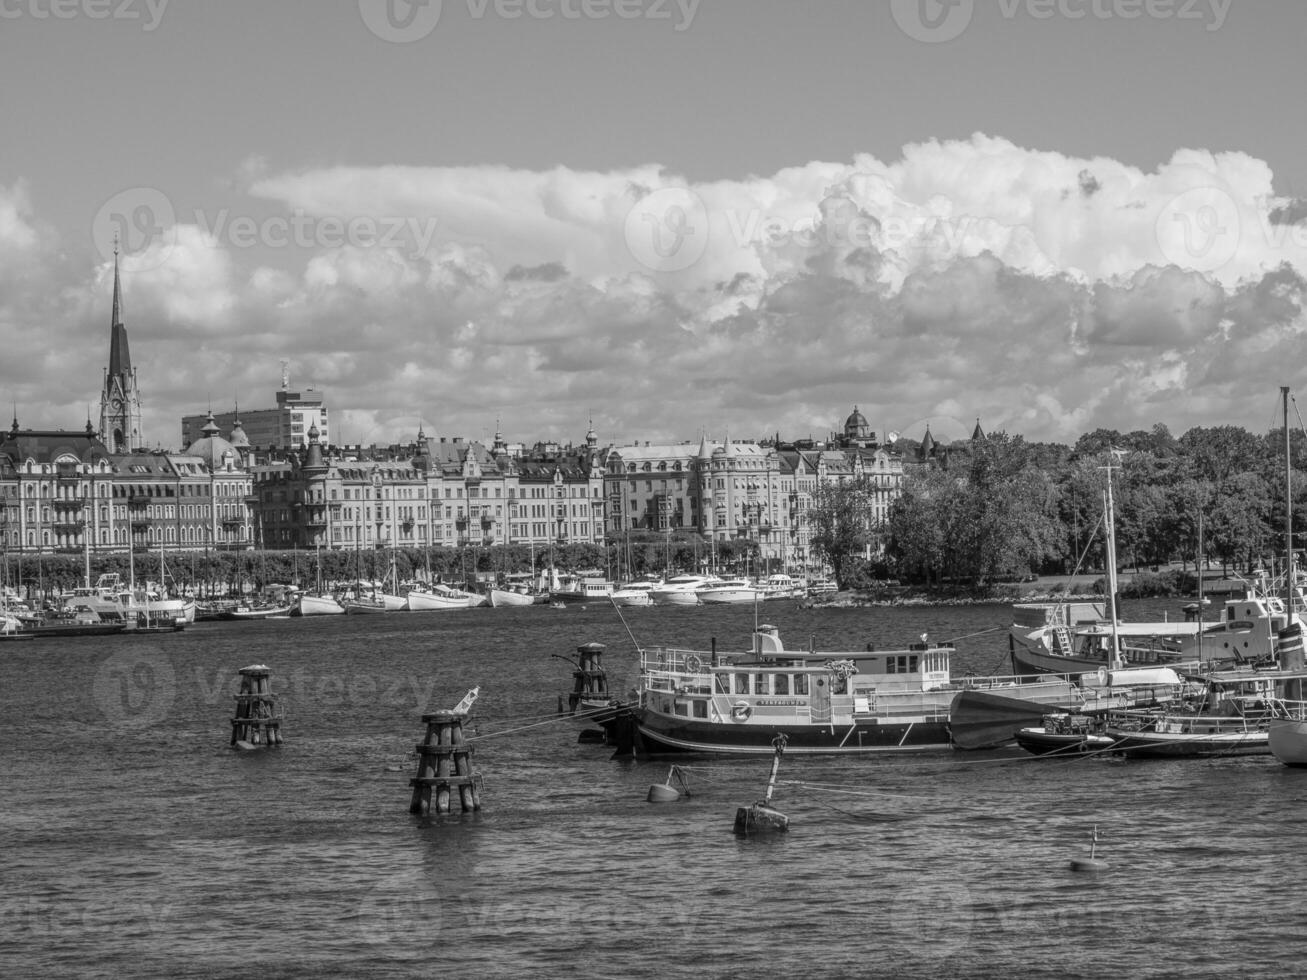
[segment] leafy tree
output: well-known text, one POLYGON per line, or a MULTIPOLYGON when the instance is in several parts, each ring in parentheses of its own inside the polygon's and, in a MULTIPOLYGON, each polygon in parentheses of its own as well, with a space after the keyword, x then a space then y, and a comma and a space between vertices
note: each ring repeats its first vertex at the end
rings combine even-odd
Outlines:
POLYGON ((842 589, 860 566, 873 540, 872 515, 876 489, 872 481, 863 475, 848 480, 819 482, 814 490, 807 518, 811 529, 810 544, 814 552, 833 569, 837 586, 842 589))

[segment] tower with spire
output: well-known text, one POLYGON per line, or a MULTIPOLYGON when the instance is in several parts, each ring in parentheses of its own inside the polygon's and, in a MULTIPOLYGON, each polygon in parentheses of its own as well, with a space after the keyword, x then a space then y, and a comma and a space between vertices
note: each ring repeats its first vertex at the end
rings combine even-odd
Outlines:
POLYGON ((140 394, 135 370, 131 363, 127 334, 121 318, 122 303, 117 246, 115 242, 110 354, 102 390, 100 412, 99 437, 111 453, 122 453, 140 450, 143 446, 140 394))

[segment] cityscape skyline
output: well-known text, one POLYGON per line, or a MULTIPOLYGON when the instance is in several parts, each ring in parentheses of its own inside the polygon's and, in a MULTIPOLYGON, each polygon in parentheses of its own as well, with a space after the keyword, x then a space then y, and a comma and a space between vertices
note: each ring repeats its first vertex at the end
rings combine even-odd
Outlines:
POLYGON ((236 403, 262 408, 289 361, 294 386, 330 392, 334 443, 385 444, 425 431, 489 442, 497 424, 528 439, 575 441, 592 421, 607 441, 691 442, 702 434, 823 438, 857 404, 877 432, 964 440, 979 416, 987 429, 1064 444, 1091 430, 1235 424, 1257 432, 1272 425, 1277 386, 1301 387, 1307 162, 1301 135, 1253 108, 1294 83, 1295 48, 1307 11, 1275 4, 1079 2, 829 4, 816 11, 781 3, 487 3, 189 6, 140 0, 104 12, 88 1, 54 8, 32 0, 5 10, 0 32, 0 84, 33 95, 3 110, 13 139, 0 166, 0 391, 26 427, 74 427, 91 414, 106 344, 114 237, 123 243, 123 322, 133 339, 146 444, 171 444, 180 418, 236 403))

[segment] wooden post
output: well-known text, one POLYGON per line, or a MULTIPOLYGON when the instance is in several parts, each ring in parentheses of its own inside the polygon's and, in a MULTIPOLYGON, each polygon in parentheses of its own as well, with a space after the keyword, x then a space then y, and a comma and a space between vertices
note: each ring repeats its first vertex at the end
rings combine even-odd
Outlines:
POLYGON ((276 696, 270 691, 270 669, 263 665, 252 665, 238 670, 241 677, 239 691, 235 696, 236 704, 235 715, 232 719, 231 747, 241 749, 279 746, 284 743, 280 731, 281 715, 276 706, 276 696))
POLYGON ((471 762, 472 749, 464 739, 462 725, 479 689, 475 689, 453 710, 424 715, 421 720, 428 726, 424 742, 416 746, 419 759, 417 776, 409 782, 413 789, 410 810, 412 814, 451 813, 452 789, 457 786, 462 812, 480 810, 477 780, 471 762))
POLYGON ((578 668, 573 672, 574 680, 574 689, 569 698, 569 709, 571 714, 576 714, 578 709, 592 709, 597 706, 606 706, 610 699, 608 690, 606 673, 600 661, 605 647, 602 643, 592 642, 577 647, 579 659, 578 668))

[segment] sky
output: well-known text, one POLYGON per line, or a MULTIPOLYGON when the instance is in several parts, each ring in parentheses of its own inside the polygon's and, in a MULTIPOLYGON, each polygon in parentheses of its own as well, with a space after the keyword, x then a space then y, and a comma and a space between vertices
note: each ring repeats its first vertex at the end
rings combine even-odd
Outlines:
POLYGON ((292 387, 325 391, 336 442, 369 444, 427 435, 581 442, 592 424, 602 443, 825 437, 857 406, 881 436, 965 438, 973 428, 1068 444, 1087 431, 1238 425, 1260 433, 1275 425, 1279 385, 1303 388, 1307 233, 1307 137, 1296 119, 1307 5, 1269 0, 524 0, 222 0, 0 0, 0 394, 24 428, 81 428, 97 411, 109 346, 114 240, 119 242, 126 323, 150 446, 177 447, 183 414, 272 407, 285 368, 292 387))

